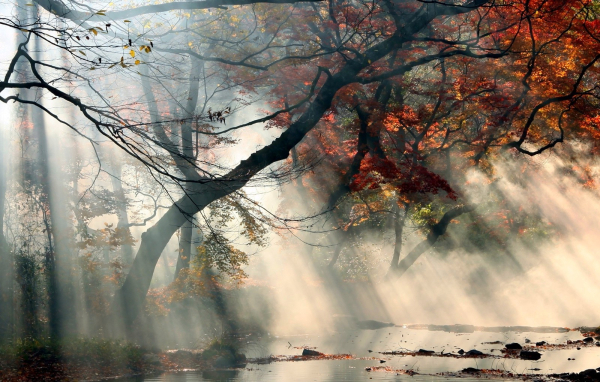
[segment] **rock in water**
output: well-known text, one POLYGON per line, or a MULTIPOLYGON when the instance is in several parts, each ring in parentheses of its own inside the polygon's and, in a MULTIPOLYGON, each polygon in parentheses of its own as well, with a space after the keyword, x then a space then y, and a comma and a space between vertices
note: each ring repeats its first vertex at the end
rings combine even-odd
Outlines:
POLYGON ((522 346, 518 343, 516 343, 506 344, 505 348, 509 350, 522 350, 522 346))
POLYGON ((359 329, 368 330, 374 330, 383 328, 388 327, 392 327, 396 325, 393 323, 388 323, 372 320, 366 320, 364 321, 356 321, 356 325, 359 329))
POLYGON ((469 356, 484 355, 484 353, 480 351, 473 349, 465 353, 465 355, 469 356))
POLYGON ((419 349, 417 353, 422 354, 432 354, 435 352, 432 350, 419 349))
POLYGON ((521 350, 521 354, 519 356, 522 358, 520 359, 525 359, 531 361, 536 361, 541 358, 542 358, 542 354, 535 351, 531 351, 521 350))
POLYGON ((319 356, 323 355, 323 353, 316 351, 308 349, 303 349, 302 356, 319 356))

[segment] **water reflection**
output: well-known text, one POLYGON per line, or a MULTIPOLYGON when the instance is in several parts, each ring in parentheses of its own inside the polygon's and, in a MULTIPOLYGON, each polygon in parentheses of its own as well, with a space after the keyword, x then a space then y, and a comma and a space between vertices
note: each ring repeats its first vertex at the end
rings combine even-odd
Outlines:
POLYGON ((206 382, 210 381, 231 382, 243 381, 258 382, 303 382, 307 381, 322 382, 335 382, 339 381, 356 382, 362 382, 367 380, 380 381, 438 382, 447 381, 475 382, 479 380, 475 378, 460 378, 438 377, 426 375, 417 375, 411 376, 385 372, 365 372, 365 366, 372 365, 374 361, 354 360, 352 361, 317 361, 295 362, 283 362, 266 365, 258 365, 259 367, 238 370, 198 371, 192 371, 173 373, 166 373, 158 376, 123 379, 119 382, 206 382))
POLYGON ((202 371, 202 379, 208 381, 222 382, 233 381, 235 380, 239 373, 237 370, 215 370, 211 371, 202 371))
POLYGON ((478 381, 478 378, 457 378, 432 376, 441 372, 457 372, 467 368, 498 370, 528 375, 570 372, 577 372, 597 366, 600 362, 600 347, 594 346, 556 350, 540 350, 543 358, 538 361, 503 358, 501 350, 505 344, 514 342, 525 344, 541 341, 556 344, 564 344, 568 341, 580 340, 583 336, 577 331, 559 331, 541 330, 500 332, 479 328, 469 332, 432 331, 427 325, 420 330, 406 327, 393 327, 379 329, 336 333, 328 335, 266 336, 251 336, 240 338, 240 349, 250 358, 263 358, 269 355, 300 355, 304 346, 310 346, 328 354, 351 354, 361 359, 299 361, 293 362, 274 362, 267 364, 247 363, 246 368, 197 372, 193 371, 163 374, 158 376, 123 379, 122 382, 162 382, 241 381, 314 382, 379 380, 394 381, 430 382, 445 381, 478 381), (476 349, 495 357, 489 358, 411 356, 397 356, 380 354, 385 351, 400 350, 430 349, 437 352, 458 354, 458 349, 476 349), (411 376, 381 371, 367 372, 365 368, 382 365, 388 366, 393 370, 412 370, 420 374, 411 376))

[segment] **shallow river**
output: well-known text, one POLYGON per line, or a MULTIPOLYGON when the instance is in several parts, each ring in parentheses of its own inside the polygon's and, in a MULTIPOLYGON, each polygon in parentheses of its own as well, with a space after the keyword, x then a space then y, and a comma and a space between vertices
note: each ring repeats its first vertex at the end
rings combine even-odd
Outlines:
MULTIPOLYGON (((362 359, 344 360, 322 360, 287 362, 275 362, 268 364, 247 364, 245 369, 203 372, 166 373, 160 376, 126 379, 122 382, 137 381, 157 381, 172 382, 195 381, 319 381, 362 381, 375 380, 398 381, 441 381, 458 380, 458 378, 440 377, 430 375, 442 372, 457 372, 470 367, 480 369, 496 369, 521 374, 544 374, 582 371, 600 366, 600 347, 594 346, 557 350, 541 350, 542 358, 538 361, 502 358, 501 350, 506 343, 518 342, 523 345, 543 341, 553 344, 565 344, 567 340, 582 340, 582 335, 576 331, 561 333, 475 331, 471 333, 459 333, 411 329, 404 327, 389 327, 376 330, 361 330, 324 336, 312 335, 248 337, 240 340, 244 352, 248 358, 262 358, 271 355, 298 355, 302 353, 302 347, 307 346, 327 354, 351 354, 362 359), (421 356, 396 356, 379 354, 386 351, 416 351, 420 349, 432 350, 436 352, 455 353, 460 349, 469 350, 474 349, 499 357, 482 359, 421 356), (375 366, 388 366, 394 370, 411 370, 420 373, 413 376, 381 371, 367 372, 365 368, 375 366), (502 344, 490 344, 498 341, 502 344), (379 360, 387 361, 381 364, 379 360)), ((463 382, 481 380, 480 378, 459 378, 463 382)))

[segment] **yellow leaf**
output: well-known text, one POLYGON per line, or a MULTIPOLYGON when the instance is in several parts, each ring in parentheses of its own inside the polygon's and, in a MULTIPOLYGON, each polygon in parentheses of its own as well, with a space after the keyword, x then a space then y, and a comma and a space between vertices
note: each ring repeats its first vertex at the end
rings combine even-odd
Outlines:
POLYGON ((125 23, 129 23, 132 21, 128 20, 124 20, 123 22, 125 23))
POLYGON ((141 51, 145 49, 145 45, 141 45, 139 48, 140 52, 141 51))
POLYGON ((148 53, 152 52, 151 51, 151 48, 148 46, 145 47, 145 52, 148 53))
POLYGON ((86 53, 80 50, 79 51, 82 55, 86 56, 86 53))
POLYGON ((98 33, 96 30, 97 29, 91 28, 88 30, 91 31, 96 37, 98 33))
POLYGON ((140 64, 140 60, 136 60, 135 63, 135 65, 139 65, 140 64))
POLYGON ((106 16, 104 12, 100 11, 95 13, 97 14, 96 15, 106 16))
POLYGON ((135 51, 134 50, 130 50, 130 55, 132 58, 135 57, 135 51))

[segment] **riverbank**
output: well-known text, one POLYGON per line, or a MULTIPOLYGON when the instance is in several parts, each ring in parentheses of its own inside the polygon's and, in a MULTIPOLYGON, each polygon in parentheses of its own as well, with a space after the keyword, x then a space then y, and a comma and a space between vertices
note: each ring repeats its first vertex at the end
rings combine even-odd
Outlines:
POLYGON ((190 350, 160 351, 156 349, 146 349, 131 343, 99 339, 72 339, 55 342, 30 339, 0 346, 0 380, 9 382, 32 381, 98 381, 140 376, 146 376, 169 372, 185 370, 203 370, 215 367, 232 367, 244 362, 245 358, 239 354, 229 345, 214 340, 204 351, 190 350))

